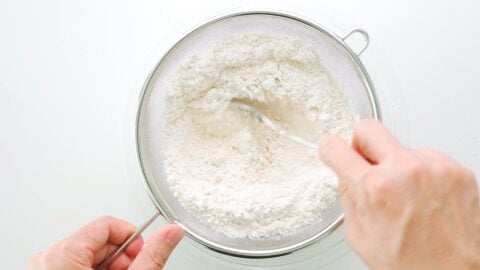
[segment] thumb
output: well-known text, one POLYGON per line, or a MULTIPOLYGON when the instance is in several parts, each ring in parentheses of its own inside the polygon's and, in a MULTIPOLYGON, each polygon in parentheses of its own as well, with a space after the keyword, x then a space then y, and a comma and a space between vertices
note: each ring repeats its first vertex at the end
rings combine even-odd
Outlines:
POLYGON ((130 264, 129 270, 161 270, 165 265, 168 258, 173 250, 182 238, 184 233, 182 228, 175 224, 171 224, 161 229, 152 235, 131 265, 130 264))

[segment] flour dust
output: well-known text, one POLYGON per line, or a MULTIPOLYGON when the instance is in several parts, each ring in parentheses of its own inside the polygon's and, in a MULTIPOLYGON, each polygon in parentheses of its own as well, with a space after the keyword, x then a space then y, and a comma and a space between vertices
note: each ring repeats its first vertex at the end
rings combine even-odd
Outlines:
POLYGON ((323 212, 336 201, 337 189, 337 177, 320 161, 317 153, 277 135, 249 114, 229 106, 231 98, 249 99, 280 126, 292 133, 317 142, 321 136, 327 134, 336 134, 348 140, 351 136, 355 116, 346 98, 323 67, 314 49, 302 41, 283 36, 264 34, 244 34, 217 42, 207 51, 193 56, 179 69, 172 87, 168 92, 166 122, 162 136, 165 153, 164 163, 170 188, 183 207, 205 225, 230 237, 258 239, 285 236, 321 218, 323 212))

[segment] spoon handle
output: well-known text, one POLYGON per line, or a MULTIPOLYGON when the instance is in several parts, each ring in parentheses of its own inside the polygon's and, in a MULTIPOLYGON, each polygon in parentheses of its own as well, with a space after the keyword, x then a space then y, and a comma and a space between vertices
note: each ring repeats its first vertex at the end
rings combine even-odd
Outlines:
POLYGON ((305 146, 311 149, 317 149, 317 145, 298 136, 289 133, 277 125, 261 112, 255 108, 247 104, 232 100, 231 99, 230 104, 239 109, 249 112, 271 129, 279 135, 291 140, 297 143, 305 146))

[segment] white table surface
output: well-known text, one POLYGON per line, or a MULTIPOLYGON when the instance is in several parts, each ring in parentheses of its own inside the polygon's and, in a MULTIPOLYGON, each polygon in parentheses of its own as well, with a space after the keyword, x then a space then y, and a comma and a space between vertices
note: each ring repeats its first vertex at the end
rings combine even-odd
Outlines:
MULTIPOLYGON (((157 43, 179 22, 199 13, 252 5, 255 1, 141 1, 53 1, 28 1, 0 0, 0 226, 2 242, 0 249, 3 269, 23 269, 28 256, 69 234, 79 226, 98 216, 107 214, 123 218, 139 225, 148 215, 150 211, 141 205, 125 173, 122 150, 123 120, 134 69, 157 43)), ((479 1, 432 1, 391 1, 357 0, 297 1, 304 6, 327 5, 369 32, 375 45, 380 48, 402 86, 408 119, 408 141, 411 146, 428 146, 437 148, 452 155, 480 175, 480 75, 480 30, 479 1)), ((166 269, 211 269, 206 261, 189 266, 187 250, 182 245, 174 254, 166 269)), ((365 267, 352 252, 340 259, 322 267, 322 269, 364 269, 365 267)))

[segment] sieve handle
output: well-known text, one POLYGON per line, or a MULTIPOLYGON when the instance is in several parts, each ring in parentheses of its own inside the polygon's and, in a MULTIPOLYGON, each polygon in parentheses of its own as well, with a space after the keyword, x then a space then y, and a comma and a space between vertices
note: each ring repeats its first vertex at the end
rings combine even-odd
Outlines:
POLYGON ((363 38, 364 39, 364 43, 363 45, 357 53, 356 51, 356 55, 359 56, 366 50, 369 44, 369 36, 367 32, 365 30, 361 29, 355 29, 351 31, 342 38, 342 39, 345 43, 346 41, 351 35, 356 33, 360 34, 363 38))
POLYGON ((160 212, 156 210, 156 213, 139 227, 137 228, 135 232, 130 235, 128 239, 124 241, 121 245, 105 258, 103 262, 97 267, 94 269, 98 270, 102 270, 107 269, 111 262, 117 258, 121 254, 143 231, 153 223, 160 214, 160 212))

